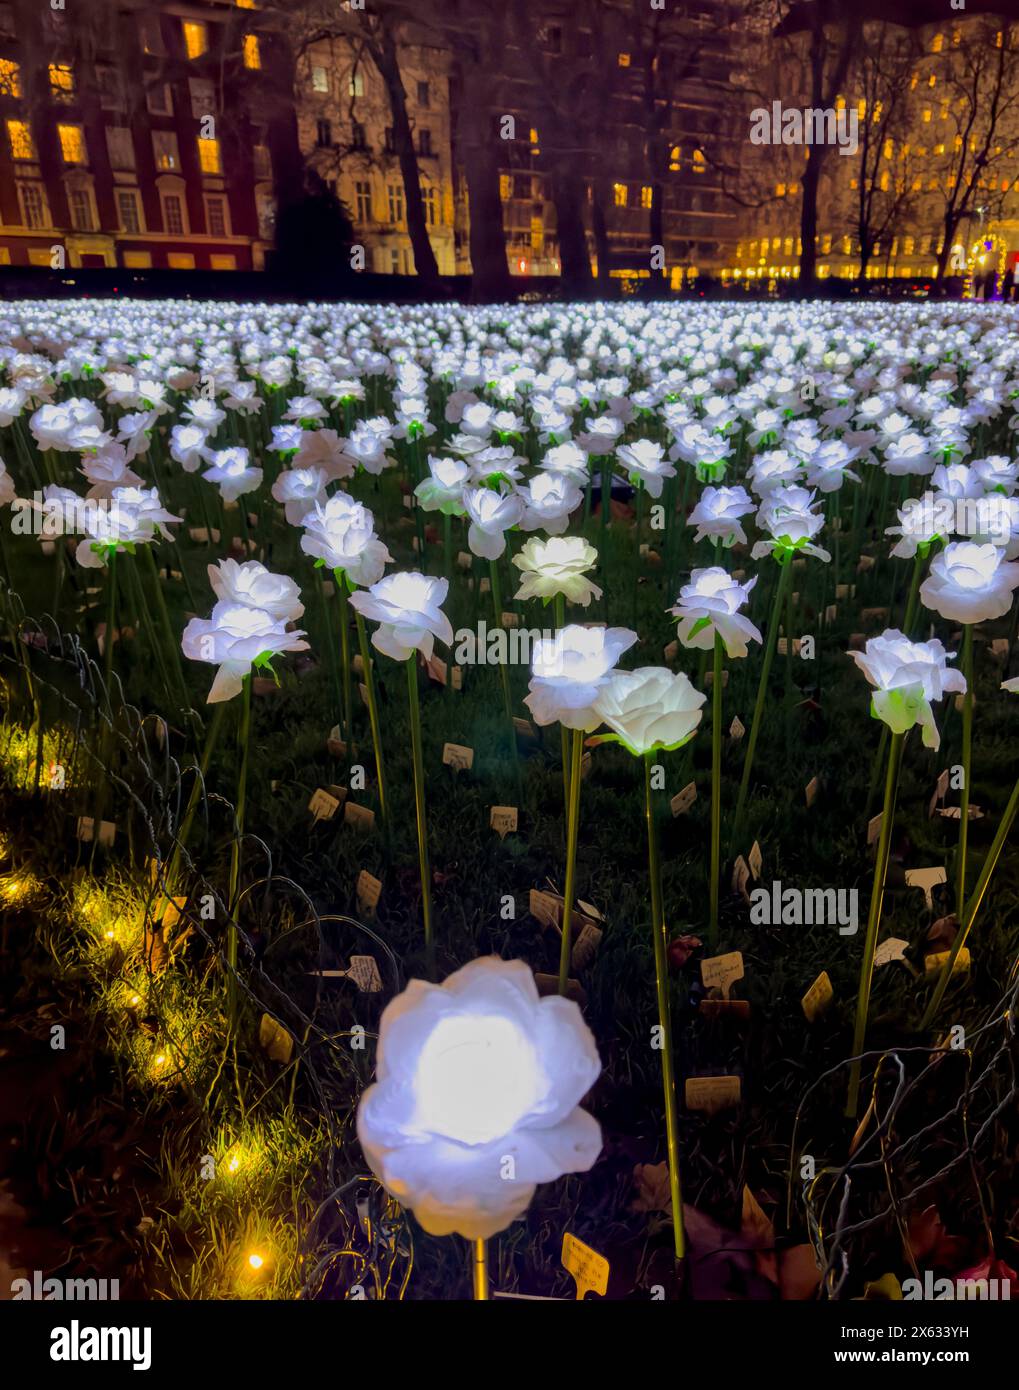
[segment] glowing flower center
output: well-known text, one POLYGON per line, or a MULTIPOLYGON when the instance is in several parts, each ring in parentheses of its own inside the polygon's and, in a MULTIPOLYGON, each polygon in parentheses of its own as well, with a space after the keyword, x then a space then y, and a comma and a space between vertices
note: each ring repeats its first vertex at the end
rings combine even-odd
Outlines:
POLYGON ((509 1018, 495 1016, 459 1015, 441 1020, 424 1046, 417 1066, 414 1087, 417 1098, 416 1124, 432 1133, 466 1144, 484 1144, 508 1133, 536 1105, 545 1088, 545 1075, 532 1043, 509 1018))

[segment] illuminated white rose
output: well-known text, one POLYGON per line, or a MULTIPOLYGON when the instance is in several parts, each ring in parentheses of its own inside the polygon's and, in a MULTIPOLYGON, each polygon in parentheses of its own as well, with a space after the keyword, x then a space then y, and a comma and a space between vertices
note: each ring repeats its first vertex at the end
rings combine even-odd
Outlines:
POLYGON ((117 487, 143 487, 143 479, 131 470, 128 464, 126 451, 121 444, 112 443, 83 456, 81 470, 91 485, 87 496, 91 498, 108 498, 117 487))
POLYGON ((505 532, 522 519, 524 503, 517 493, 502 494, 487 487, 465 489, 463 496, 465 511, 470 523, 468 530, 468 545, 473 554, 493 561, 503 554, 506 546, 505 532))
POLYGON ((713 648, 715 631, 719 635, 730 658, 747 656, 747 641, 762 642, 761 634, 755 625, 738 611, 749 601, 750 594, 756 583, 756 576, 745 584, 739 583, 720 566, 693 570, 689 584, 682 586, 676 606, 668 610, 679 619, 677 635, 684 647, 708 650, 713 648))
POLYGON ((942 699, 949 692, 966 693, 966 682, 962 672, 948 667, 946 660, 955 653, 947 653, 940 641, 912 642, 899 630, 891 629, 867 641, 863 652, 849 652, 850 656, 875 688, 871 708, 873 716, 884 721, 895 734, 903 734, 916 724, 921 724, 924 745, 935 750, 941 744, 930 701, 942 699))
POLYGON ((602 590, 585 576, 598 559, 596 549, 581 537, 554 537, 544 541, 538 538, 530 538, 512 558, 512 564, 521 570, 522 583, 515 596, 517 600, 539 597, 546 601, 561 593, 569 601, 588 607, 593 597, 601 597, 602 590))
POLYGON ((665 479, 676 476, 675 469, 665 456, 662 445, 649 440, 640 440, 632 444, 621 446, 616 450, 617 459, 628 472, 632 483, 642 485, 652 498, 661 497, 665 479))
POLYGON ((698 526, 693 541, 699 541, 705 538, 720 539, 724 546, 730 546, 737 541, 746 545, 747 537, 740 523, 740 518, 756 510, 756 505, 743 486, 717 487, 706 485, 703 490, 697 504, 689 515, 688 524, 698 526))
POLYGON ((777 555, 792 551, 812 555, 825 561, 830 559, 828 552, 810 543, 824 525, 824 517, 814 511, 814 492, 803 487, 778 487, 764 498, 756 518, 758 526, 769 533, 772 540, 756 542, 750 554, 756 559, 773 552, 777 555))
POLYGON ((589 474, 588 456, 574 441, 567 441, 549 448, 540 464, 546 472, 568 476, 574 481, 581 484, 585 483, 589 474))
POLYGON ((85 568, 98 568, 105 565, 111 552, 129 546, 152 543, 158 535, 167 540, 173 540, 166 523, 180 521, 161 505, 156 488, 116 487, 107 499, 81 501, 76 514, 77 527, 85 536, 76 549, 76 561, 85 568))
POLYGON ((241 446, 211 452, 211 466, 202 476, 208 481, 218 485, 224 502, 236 501, 242 496, 257 490, 262 480, 264 470, 250 465, 248 450, 241 446))
POLYGON ((674 673, 662 667, 646 667, 631 671, 614 670, 598 692, 595 708, 601 720, 630 752, 639 756, 656 749, 675 749, 687 742, 698 726, 706 696, 695 690, 685 673, 674 673))
POLYGON ((369 1166, 392 1196, 413 1212, 424 1229, 432 1235, 458 1234, 473 1241, 492 1237, 525 1212, 538 1184, 592 1168, 602 1148, 599 1124, 578 1105, 601 1073, 595 1042, 575 1003, 557 996, 539 997, 532 972, 524 962, 487 957, 471 962, 438 985, 415 980, 383 1010, 379 1028, 375 1083, 364 1092, 357 1113, 357 1134, 369 1166))
POLYGON ((308 650, 303 631, 288 631, 283 620, 274 618, 263 610, 225 600, 216 604, 209 619, 192 618, 182 634, 182 650, 188 658, 217 665, 218 669, 207 699, 208 703, 217 703, 232 698, 241 691, 243 678, 250 673, 253 667, 271 670, 270 658, 280 652, 308 650))
POLYGON ((208 436, 205 430, 196 424, 174 425, 170 433, 170 450, 172 458, 181 465, 185 472, 194 473, 207 458, 207 444, 208 436))
POLYGON ((402 572, 386 576, 366 589, 351 595, 350 602, 363 616, 380 624, 371 638, 376 648, 397 660, 406 660, 417 650, 430 660, 436 637, 448 646, 453 640, 452 626, 440 607, 448 593, 448 579, 429 577, 417 572, 402 572))
POLYGON ((445 514, 462 516, 464 512, 463 492, 471 474, 470 466, 459 459, 428 457, 429 477, 422 480, 415 489, 415 496, 426 511, 438 510, 445 514))
POLYGON ((619 628, 584 627, 572 624, 559 630, 552 639, 541 639, 535 646, 529 692, 525 701, 538 725, 547 725, 559 720, 567 728, 591 731, 599 726, 601 718, 595 707, 599 693, 621 654, 638 640, 637 634, 629 629, 619 628))
POLYGON ((1019 564, 1002 560, 1002 553, 994 545, 963 541, 951 543, 932 560, 930 574, 920 587, 919 596, 924 606, 937 612, 944 618, 970 624, 1003 616, 1011 608, 1013 591, 1019 582, 1019 564))
POLYGON ((87 447, 87 440, 99 438, 103 431, 103 417, 92 401, 82 398, 70 398, 57 404, 42 405, 30 418, 29 427, 41 451, 54 450, 61 452, 87 447))
POLYGON ((282 470, 271 487, 271 496, 284 506, 284 512, 287 522, 292 525, 300 525, 305 517, 316 503, 324 502, 326 498, 326 489, 329 479, 323 468, 302 468, 282 470))
POLYGON ((299 446, 291 461, 293 469, 322 469, 330 481, 351 477, 356 467, 355 460, 345 452, 346 441, 332 429, 301 430, 299 446))
POLYGON ((325 562, 326 567, 344 571, 351 583, 367 587, 377 583, 383 574, 385 565, 393 559, 386 546, 375 534, 373 515, 367 508, 342 493, 335 493, 324 505, 318 503, 300 519, 305 532, 301 540, 301 551, 325 562))
POLYGON ((896 535, 900 538, 890 552, 894 557, 910 559, 914 557, 919 548, 923 556, 936 539, 943 539, 952 533, 954 522, 954 506, 950 499, 938 500, 928 490, 922 498, 908 499, 897 511, 900 525, 886 528, 885 535, 896 535))
POLYGON ((232 559, 225 559, 208 566, 209 581, 217 600, 264 610, 275 621, 296 621, 304 614, 298 584, 289 577, 272 573, 259 561, 253 560, 238 562, 232 559))
POLYGON ((526 508, 519 524, 522 531, 544 530, 550 535, 561 535, 567 528, 571 514, 583 503, 583 494, 567 475, 559 474, 540 473, 530 480, 527 489, 520 494, 526 508))

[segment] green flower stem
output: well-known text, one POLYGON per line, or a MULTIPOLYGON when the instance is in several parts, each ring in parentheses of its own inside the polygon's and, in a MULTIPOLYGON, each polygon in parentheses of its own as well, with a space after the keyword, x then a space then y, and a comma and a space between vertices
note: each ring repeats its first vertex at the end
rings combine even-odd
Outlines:
POLYGON ((964 945, 986 892, 990 880, 1019 809, 1019 779, 1017 779, 994 839, 983 864, 971 897, 960 917, 960 925, 932 998, 921 1021, 921 1030, 927 1029, 933 1022, 952 976, 957 958, 964 945))
POLYGON ((167 668, 173 675, 180 694, 182 711, 186 711, 191 707, 180 659, 180 649, 172 627, 159 574, 150 545, 143 545, 142 549, 155 593, 156 609, 159 619, 167 654, 167 668))
POLYGON ((434 961, 434 946, 432 927, 430 876, 425 803, 425 788, 417 670, 417 651, 406 660, 406 668, 410 714, 419 868, 422 896, 422 909, 426 952, 430 971, 434 961))
POLYGON ((600 528, 603 545, 609 524, 611 491, 612 463, 613 456, 610 452, 601 456, 600 471, 601 494, 600 501, 600 528))
POLYGON ((962 666, 967 688, 963 698, 962 762, 963 772, 963 784, 961 792, 959 843, 956 867, 956 886, 955 909, 957 914, 962 914, 965 900, 966 864, 968 841, 971 771, 973 710, 973 625, 966 623, 963 629, 963 655, 962 666))
POLYGON ((365 674, 364 683, 367 691, 369 716, 374 752, 380 811, 383 822, 387 821, 382 745, 375 688, 374 668, 363 618, 359 611, 355 608, 354 612, 360 652, 365 674))
POLYGON ((445 576, 452 582, 453 574, 452 527, 452 517, 450 513, 443 512, 443 533, 444 567, 445 576))
POLYGON ((783 602, 791 574, 791 556, 775 556, 779 567, 779 576, 775 587, 760 678, 744 761, 732 831, 731 844, 735 844, 740 828, 752 771, 755 752, 767 694, 768 680, 777 643, 778 631, 783 602))
POLYGON ((232 840, 228 898, 229 920, 227 934, 228 992, 230 1028, 232 1032, 237 1022, 238 994, 236 976, 238 960, 238 911, 242 847, 244 832, 250 740, 252 676, 250 671, 243 677, 237 742, 238 770, 237 795, 235 814, 235 834, 232 840))
POLYGON ((905 734, 891 734, 885 781, 884 803, 876 856, 873 886, 862 958, 852 1051, 854 1058, 850 1074, 849 1090, 845 1114, 850 1119, 856 1118, 862 1066, 860 1055, 864 1049, 871 987, 887 870, 889 860, 898 780, 905 734))
MULTIPOLYGON (((508 660, 499 664, 504 706, 511 752, 518 784, 520 784, 520 768, 517 750, 515 726, 513 722, 512 701, 508 660)), ((489 565, 491 594, 496 627, 503 628, 501 587, 497 560, 490 560, 489 565)))
POLYGON ((157 923, 161 921, 167 905, 174 896, 182 855, 187 843, 198 807, 200 795, 220 733, 224 715, 228 702, 222 701, 215 705, 205 737, 202 753, 198 765, 200 776, 195 778, 180 829, 175 838, 175 844, 164 881, 164 888, 155 917, 157 923))
POLYGON ((113 725, 115 720, 115 713, 112 687, 114 634, 117 620, 117 595, 116 548, 108 552, 106 572, 106 621, 103 648, 103 684, 109 711, 109 721, 102 720, 102 711, 100 706, 101 725, 99 743, 99 767, 97 771, 97 788, 94 803, 92 848, 94 853, 99 841, 100 827, 106 804, 108 785, 106 774, 106 766, 110 757, 113 725))
MULTIPOLYGON (((570 784, 569 769, 569 743, 566 727, 560 724, 562 774, 564 795, 564 811, 569 805, 569 788, 570 784)), ((554 619, 556 632, 561 631, 565 624, 565 596, 561 592, 554 595, 554 619)))
POLYGON ((326 660, 332 685, 338 722, 342 722, 344 705, 339 671, 337 667, 335 645, 331 637, 331 620, 321 567, 316 568, 315 572, 322 627, 322 639, 326 655, 326 660))
POLYGON ((353 724, 351 662, 349 636, 349 592, 345 573, 337 568, 334 572, 334 581, 339 601, 339 616, 344 718, 345 722, 345 737, 351 761, 356 757, 353 724))
POLYGON ((902 631, 907 638, 911 638, 919 601, 919 590, 922 574, 924 558, 918 548, 914 558, 914 563, 906 605, 902 631))
POLYGON ((675 1258, 679 1262, 685 1257, 685 1243, 679 1157, 679 1125, 674 1070, 666 927, 664 916, 660 859, 651 788, 652 752, 643 755, 645 815, 648 841, 648 853, 652 914, 652 931, 655 965, 657 1006, 661 1032, 662 1066, 668 1162, 675 1258))
POLYGON ((723 658, 724 644, 716 631, 714 635, 712 704, 712 781, 711 804, 711 847, 709 901, 710 905, 709 926, 709 943, 713 947, 717 944, 718 928, 721 831, 721 778, 723 658))
POLYGON ((571 758, 567 826, 567 855, 558 990, 560 995, 565 995, 568 981, 571 952, 571 928, 572 908, 575 884, 576 855, 578 838, 581 783, 581 765, 583 750, 583 730, 576 729, 571 731, 571 758))

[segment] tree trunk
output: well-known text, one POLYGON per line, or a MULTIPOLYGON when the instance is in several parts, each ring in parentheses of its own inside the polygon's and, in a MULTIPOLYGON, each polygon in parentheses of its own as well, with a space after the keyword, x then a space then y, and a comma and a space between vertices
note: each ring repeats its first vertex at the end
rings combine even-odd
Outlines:
POLYGON ((471 298, 473 302, 496 302, 511 297, 512 289, 508 270, 499 184, 499 166, 492 143, 485 143, 483 131, 471 132, 470 142, 463 147, 463 160, 469 200, 470 238, 470 256, 472 271, 471 298))
POLYGON ((592 209, 592 225, 597 261, 597 282, 600 295, 604 298, 610 297, 611 290, 610 267, 610 246, 602 198, 602 190, 597 181, 593 186, 592 209))
POLYGON ((801 248, 798 293, 803 296, 811 295, 816 289, 817 245, 817 201, 821 167, 821 162, 818 156, 818 146, 810 149, 802 180, 802 193, 800 227, 801 248))
POLYGON ((583 215, 583 183, 574 174, 564 174, 554 179, 554 189, 562 283, 567 294, 575 299, 590 295, 592 284, 591 268, 583 215))
POLYGON ((379 43, 369 46, 372 59, 385 84, 393 126, 394 147, 399 161, 405 195, 407 226, 412 246, 416 273, 425 285, 433 289, 439 285, 438 266, 428 233, 417 162, 396 45, 392 33, 384 29, 379 43))

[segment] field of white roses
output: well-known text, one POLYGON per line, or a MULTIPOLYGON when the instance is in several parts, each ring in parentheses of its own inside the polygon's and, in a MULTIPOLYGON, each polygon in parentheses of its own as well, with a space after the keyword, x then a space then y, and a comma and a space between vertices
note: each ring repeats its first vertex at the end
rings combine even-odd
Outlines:
POLYGON ((116 1179, 99 1160, 51 1197, 74 1235, 70 1266, 108 1274, 111 1260, 141 1297, 458 1298, 474 1293, 574 1294, 560 1255, 567 1232, 608 1259, 607 1297, 843 1298, 880 1295, 923 1268, 1012 1279, 1019 1231, 1015 1028, 1019 877, 1008 839, 1018 807, 1019 334, 1004 305, 628 305, 463 307, 38 301, 0 310, 0 446, 4 973, 13 1001, 3 1025, 38 1042, 56 1017, 81 1016, 69 1069, 81 1102, 44 1141, 50 1163, 120 1145, 116 1179))

